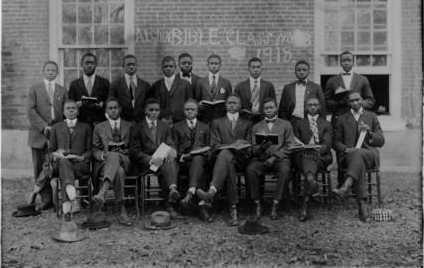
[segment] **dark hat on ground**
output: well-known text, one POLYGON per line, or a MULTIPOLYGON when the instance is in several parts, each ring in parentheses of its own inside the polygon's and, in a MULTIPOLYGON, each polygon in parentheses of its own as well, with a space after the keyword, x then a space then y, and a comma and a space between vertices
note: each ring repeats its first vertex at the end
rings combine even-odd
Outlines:
POLYGON ((260 234, 264 234, 269 232, 269 228, 266 226, 262 225, 258 219, 254 218, 248 218, 243 224, 238 227, 238 229, 239 233, 243 234, 252 235, 260 234))
POLYGON ((77 242, 85 239, 89 237, 85 234, 82 234, 78 227, 77 226, 74 221, 62 221, 62 222, 59 233, 53 236, 53 239, 59 242, 63 242, 68 243, 77 242))
POLYGON ((108 228, 111 224, 110 222, 106 220, 106 216, 104 212, 100 211, 96 211, 91 213, 90 213, 86 221, 81 224, 82 229, 83 228, 86 228, 90 230, 96 230, 106 228, 108 228))
POLYGON ((145 222, 144 227, 147 230, 166 230, 171 229, 176 227, 175 223, 172 223, 170 214, 166 211, 157 211, 152 213, 150 217, 150 221, 145 222))
POLYGON ((15 217, 21 217, 36 216, 41 214, 41 212, 37 210, 35 204, 28 204, 26 205, 21 205, 17 207, 17 210, 12 213, 12 216, 15 217))

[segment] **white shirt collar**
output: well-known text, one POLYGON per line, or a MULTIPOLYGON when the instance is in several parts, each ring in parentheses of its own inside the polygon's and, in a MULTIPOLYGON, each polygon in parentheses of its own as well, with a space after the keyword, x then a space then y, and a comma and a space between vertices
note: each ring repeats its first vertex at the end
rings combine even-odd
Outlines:
POLYGON ((260 87, 261 77, 256 78, 256 79, 250 76, 249 75, 250 87, 252 89, 253 89, 255 81, 259 82, 258 83, 258 87, 259 85, 260 87))
POLYGON ((75 127, 77 122, 77 118, 76 118, 72 120, 68 119, 65 119, 65 121, 67 125, 67 127, 75 127))
POLYGON ((126 73, 123 75, 125 76, 126 82, 129 88, 130 86, 130 81, 132 80, 137 87, 137 75, 135 74, 131 76, 126 73))
POLYGON ((95 78, 95 74, 94 74, 90 76, 85 75, 87 74, 83 74, 83 79, 85 84, 87 84, 90 79, 92 83, 93 86, 95 78))
POLYGON ((157 120, 153 121, 154 120, 150 120, 146 115, 145 119, 146 117, 146 121, 148 125, 148 127, 151 127, 153 123, 155 127, 156 125, 157 127, 157 120))
POLYGON ((43 78, 44 82, 44 83, 47 89, 49 86, 49 84, 52 84, 54 87, 55 83, 56 80, 48 81, 50 80, 44 79, 43 78))
POLYGON ((188 126, 190 127, 191 124, 190 121, 194 122, 193 123, 194 128, 197 124, 197 118, 195 118, 191 120, 187 119, 186 120, 188 126))
POLYGON ((352 109, 350 109, 350 110, 356 121, 358 120, 361 115, 362 115, 364 111, 363 107, 360 107, 359 111, 357 113, 352 109))
POLYGON ((319 116, 319 114, 317 114, 313 116, 309 114, 307 114, 307 116, 309 120, 313 120, 317 121, 317 120, 319 116))
POLYGON ((218 83, 219 77, 219 72, 215 73, 217 74, 213 74, 210 72, 208 72, 209 82, 209 84, 212 84, 213 78, 213 76, 215 76, 215 80, 217 84, 218 83))
POLYGON ((227 117, 230 121, 237 120, 238 120, 239 116, 239 115, 238 111, 237 113, 228 113, 227 111, 227 117))
POLYGON ((120 128, 120 124, 121 118, 119 117, 118 119, 114 120, 112 120, 112 119, 108 117, 108 120, 112 128, 114 128, 116 122, 117 124, 117 128, 120 128))
POLYGON ((191 72, 189 77, 184 77, 182 72, 179 72, 179 76, 180 78, 190 82, 191 84, 192 82, 192 74, 191 72))
POLYGON ((170 90, 171 90, 172 85, 175 79, 175 74, 170 77, 168 77, 164 76, 164 79, 165 85, 169 91, 170 90))

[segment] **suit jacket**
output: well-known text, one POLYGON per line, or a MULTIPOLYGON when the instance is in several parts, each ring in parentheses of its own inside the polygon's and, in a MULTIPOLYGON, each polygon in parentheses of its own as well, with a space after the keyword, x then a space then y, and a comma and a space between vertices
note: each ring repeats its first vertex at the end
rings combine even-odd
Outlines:
POLYGON ((47 90, 43 81, 32 86, 29 90, 28 97, 27 112, 30 126, 29 130, 28 145, 33 148, 42 148, 46 145, 47 139, 42 133, 45 127, 53 125, 55 123, 63 120, 63 107, 64 103, 67 98, 67 91, 63 87, 56 83, 55 85, 54 98, 53 103, 51 103, 47 90), (53 105, 55 118, 53 120, 51 116, 51 108, 53 105))
POLYGON ((162 142, 174 148, 176 147, 172 138, 172 133, 170 127, 165 123, 157 119, 157 124, 156 137, 153 137, 148 125, 147 121, 144 119, 136 124, 134 130, 131 134, 130 143, 130 154, 131 160, 135 163, 142 164, 143 166, 147 166, 153 154, 162 142))
POLYGON ((153 84, 149 92, 148 97, 152 97, 159 100, 161 109, 160 118, 167 118, 171 117, 175 123, 182 120, 185 118, 184 111, 184 105, 185 101, 192 97, 192 90, 191 86, 189 82, 180 78, 179 75, 175 75, 175 78, 170 91, 166 88, 164 77, 153 84))
MULTIPOLYGON (((251 110, 252 106, 251 99, 251 94, 250 79, 248 79, 244 81, 239 83, 235 88, 235 94, 239 96, 241 100, 241 108, 251 110)), ((263 103, 264 99, 269 98, 276 99, 275 89, 273 83, 269 82, 262 79, 260 80, 259 103, 259 113, 263 113, 263 103)))
POLYGON ((144 118, 144 104, 146 97, 147 92, 150 90, 150 84, 143 80, 137 77, 137 87, 135 91, 135 102, 134 109, 132 105, 130 91, 125 79, 125 75, 123 75, 116 80, 112 82, 109 92, 109 96, 112 96, 118 99, 122 109, 121 112, 121 118, 127 121, 134 121, 138 122, 144 118))
MULTIPOLYGON (((335 90, 340 87, 345 88, 344 82, 341 74, 339 74, 330 78, 327 82, 325 88, 325 95, 326 103, 328 111, 338 116, 346 112, 350 109, 348 105, 347 98, 347 94, 343 93, 339 96, 335 94, 335 90)), ((375 105, 375 100, 368 80, 366 77, 353 72, 350 87, 350 91, 354 91, 360 93, 360 94, 364 100, 363 103, 363 107, 366 109, 370 109, 375 105)))
POLYGON ((384 145, 385 141, 381 127, 376 115, 372 112, 366 111, 360 116, 358 122, 354 118, 350 110, 337 118, 335 131, 334 146, 335 150, 339 153, 344 153, 346 148, 352 148, 356 146, 356 143, 359 136, 358 123, 359 122, 362 121, 369 126, 370 126, 370 130, 367 134, 362 147, 369 150, 373 152, 375 161, 372 165, 379 166, 379 153, 377 147, 381 147, 384 145))
MULTIPOLYGON (((287 120, 291 120, 293 112, 295 108, 296 100, 296 95, 295 91, 296 87, 296 81, 291 83, 284 86, 280 101, 278 112, 279 117, 287 120)), ((320 115, 324 117, 326 114, 326 107, 324 95, 320 85, 319 85, 308 79, 306 85, 304 101, 304 107, 306 107, 306 100, 311 97, 319 98, 318 99, 320 103, 321 107, 320 115)), ((304 115, 306 118, 306 111, 304 108, 304 115)))
MULTIPOLYGON (((332 159, 331 153, 333 134, 333 129, 330 123, 326 119, 319 117, 317 121, 318 132, 319 140, 319 145, 321 145, 320 153, 322 158, 327 158, 332 159)), ((310 128, 309 120, 306 116, 304 119, 296 121, 295 125, 293 126, 294 134, 297 138, 305 144, 309 143, 313 135, 313 134, 310 128)))
POLYGON ((210 130, 208 125, 198 120, 194 131, 191 131, 185 119, 184 121, 179 122, 175 124, 173 130, 172 129, 173 135, 173 139, 176 145, 178 157, 184 153, 187 153, 194 149, 203 148, 201 147, 209 146, 210 142, 210 130))
MULTIPOLYGON (((109 143, 113 141, 112 131, 112 127, 108 119, 98 124, 94 127, 93 136, 93 155, 96 160, 102 161, 102 153, 108 151, 108 147, 109 143)), ((120 127, 120 133, 122 142, 129 147, 130 142, 130 138, 132 130, 132 125, 130 122, 126 121, 121 118, 120 127)))
POLYGON ((263 120, 254 125, 252 129, 252 145, 257 145, 255 135, 260 133, 265 134, 278 134, 278 145, 272 145, 264 152, 259 151, 257 146, 253 146, 253 154, 259 156, 265 155, 267 159, 273 155, 279 159, 288 158, 289 156, 288 147, 293 144, 294 140, 294 136, 292 127, 290 123, 286 120, 280 119, 278 117, 270 131, 265 120, 263 120))
POLYGON ((81 122, 77 121, 72 134, 70 132, 65 121, 62 121, 57 123, 52 127, 52 131, 50 137, 49 151, 53 152, 59 149, 65 150, 67 152, 78 155, 83 156, 85 160, 89 160, 91 158, 92 150, 91 152, 92 144, 92 135, 91 126, 86 123, 81 122))
POLYGON ((213 120, 211 126, 211 146, 214 147, 221 145, 230 144, 235 142, 236 140, 241 139, 248 141, 252 140, 251 139, 251 122, 247 120, 240 117, 239 118, 233 131, 231 127, 231 123, 227 116, 226 116, 213 120))
POLYGON ((81 101, 82 96, 83 96, 96 97, 99 101, 103 102, 103 107, 94 106, 90 106, 84 105, 80 107, 79 112, 79 117, 78 117, 81 122, 93 123, 94 122, 100 122, 106 120, 104 113, 104 103, 108 97, 109 87, 109 81, 101 76, 95 75, 94 83, 92 89, 91 95, 89 96, 88 91, 85 86, 83 77, 82 77, 71 82, 68 95, 70 99, 77 101, 81 101))
POLYGON ((217 84, 217 90, 213 97, 210 93, 209 77, 207 76, 202 78, 197 81, 196 90, 196 94, 195 99, 199 101, 204 100, 212 101, 221 100, 226 100, 228 97, 232 92, 232 87, 230 81, 219 75, 218 81, 217 84))
MULTIPOLYGON (((191 73, 191 82, 189 82, 191 91, 191 95, 194 99, 196 97, 194 96, 200 95, 196 93, 198 80, 202 78, 201 77, 193 73, 191 73)), ((181 80, 181 73, 178 73, 177 75, 181 80)))

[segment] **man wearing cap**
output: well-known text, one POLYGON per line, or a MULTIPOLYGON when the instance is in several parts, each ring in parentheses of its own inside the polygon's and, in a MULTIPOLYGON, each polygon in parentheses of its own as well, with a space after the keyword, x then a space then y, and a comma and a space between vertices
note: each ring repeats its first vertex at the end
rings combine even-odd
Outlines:
POLYGON ((274 171, 277 177, 277 182, 273 197, 270 217, 274 220, 278 218, 277 214, 277 210, 283 194, 284 187, 289 178, 290 172, 290 167, 291 163, 288 148, 294 141, 294 137, 291 124, 286 120, 281 119, 277 117, 277 105, 275 99, 271 98, 264 99, 264 107, 265 119, 254 125, 252 129, 252 153, 253 157, 248 165, 246 169, 246 175, 250 191, 251 197, 254 203, 255 209, 255 214, 258 219, 262 216, 262 207, 260 201, 260 183, 267 171, 274 171), (258 143, 256 135, 271 135, 279 137, 277 143, 266 142, 258 143))
POLYGON ((226 116, 212 121, 211 128, 211 145, 214 149, 218 150, 213 170, 211 182, 207 193, 198 187, 197 194, 199 198, 207 202, 211 202, 218 191, 222 189, 225 182, 227 183, 227 195, 230 207, 230 217, 229 226, 235 226, 239 224, 237 207, 238 201, 237 182, 237 174, 236 170, 242 170, 243 165, 245 164, 249 156, 245 149, 240 150, 226 149, 218 149, 223 145, 228 145, 236 143, 240 144, 244 143, 248 144, 251 139, 251 122, 240 117, 239 112, 241 106, 239 97, 235 95, 231 95, 226 101, 226 108, 227 112, 226 116))
POLYGON ((90 173, 90 162, 92 153, 91 148, 92 135, 91 126, 86 123, 81 122, 77 119, 78 111, 77 103, 73 100, 67 100, 64 105, 64 110, 65 120, 57 123, 52 127, 50 138, 49 150, 52 154, 58 174, 63 186, 63 191, 62 195, 65 201, 62 205, 65 219, 69 220, 71 211, 71 202, 75 200, 76 196, 76 192, 74 184, 75 180, 84 175, 90 173))
MULTIPOLYGON (((179 175, 183 172, 188 173, 189 187, 185 197, 181 200, 181 204, 186 207, 192 203, 198 187, 206 185, 206 180, 207 174, 204 173, 206 163, 209 158, 209 152, 206 152, 193 155, 189 153, 194 150, 204 148, 210 145, 210 130, 208 125, 202 122, 197 119, 198 109, 198 105, 197 101, 193 99, 190 99, 185 102, 184 106, 185 120, 174 125, 173 132, 173 136, 177 150, 177 157, 179 164, 179 175)), ((210 221, 211 218, 206 208, 202 202, 200 205, 200 215, 203 221, 210 221)))
POLYGON ((150 98, 146 100, 145 107, 145 118, 134 127, 134 130, 131 135, 130 152, 132 162, 139 167, 141 171, 148 171, 152 165, 160 168, 156 172, 159 176, 159 182, 162 188, 162 191, 167 194, 166 208, 173 217, 178 217, 174 207, 180 199, 180 195, 177 189, 177 169, 175 161, 176 154, 175 151, 175 145, 172 136, 171 128, 166 123, 159 120, 160 110, 160 102, 156 99, 150 98), (154 153, 162 143, 172 148, 166 158, 153 157, 154 153))
POLYGON ((102 205, 104 203, 106 191, 112 186, 114 190, 117 203, 120 205, 120 214, 118 218, 119 223, 126 226, 132 225, 127 213, 123 200, 124 190, 124 179, 130 170, 129 146, 131 131, 131 123, 122 119, 120 116, 121 108, 117 99, 113 98, 109 98, 106 102, 106 108, 107 120, 95 126, 93 134, 93 153, 95 160, 95 166, 101 186, 99 191, 93 198, 102 205))
POLYGON ((356 194, 359 214, 359 218, 362 222, 367 220, 367 211, 364 200, 365 172, 368 169, 379 166, 379 152, 377 148, 383 146, 385 141, 377 116, 373 112, 367 111, 363 108, 363 100, 359 92, 351 91, 348 95, 350 110, 338 118, 336 123, 334 147, 341 157, 340 162, 345 169, 344 176, 345 181, 342 186, 332 191, 343 198, 351 187, 356 194), (362 135, 364 139, 360 141, 362 135))
POLYGON ((296 122, 293 127, 294 133, 299 140, 305 144, 318 145, 322 146, 318 149, 298 152, 294 153, 294 163, 296 168, 304 177, 303 184, 303 199, 301 212, 299 218, 300 221, 306 221, 309 216, 308 209, 308 204, 310 196, 318 191, 318 186, 316 182, 316 178, 318 170, 326 169, 328 165, 332 163, 332 157, 331 153, 333 129, 330 123, 324 118, 319 116, 320 114, 320 103, 318 98, 314 97, 311 97, 306 100, 305 105, 306 117, 303 119, 296 122))

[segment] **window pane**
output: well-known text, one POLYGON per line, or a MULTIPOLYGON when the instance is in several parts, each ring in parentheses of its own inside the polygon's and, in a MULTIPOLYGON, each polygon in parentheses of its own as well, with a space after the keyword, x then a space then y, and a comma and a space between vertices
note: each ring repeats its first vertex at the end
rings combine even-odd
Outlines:
POLYGON ((75 67, 75 69, 78 65, 78 62, 76 50, 74 49, 64 49, 64 58, 63 63, 64 61, 64 67, 75 67))
POLYGON ((114 67, 118 67, 122 66, 122 59, 124 56, 124 51, 121 49, 111 49, 111 66, 114 67))
POLYGON ((342 28, 347 29, 351 29, 354 27, 355 19, 354 13, 354 9, 349 9, 341 12, 341 14, 342 28))
POLYGON ((373 61, 372 65, 375 66, 386 66, 387 64, 387 56, 385 55, 376 55, 372 57, 372 63, 373 61))
POLYGON ((329 55, 325 57, 325 61, 327 66, 338 66, 339 64, 338 55, 329 55))
POLYGON ((72 25, 62 26, 62 42, 63 44, 72 45, 76 44, 76 27, 72 25))
POLYGON ((325 49, 326 51, 330 51, 339 50, 338 32, 326 32, 325 35, 325 49))
POLYGON ((111 26, 110 29, 110 44, 123 44, 125 43, 124 36, 124 26, 117 25, 119 26, 111 26))
POLYGON ((91 44, 92 42, 92 31, 91 26, 79 26, 78 29, 78 44, 84 45, 85 44, 91 44))
POLYGON ((123 23, 124 21, 124 5, 123 3, 121 4, 114 4, 110 5, 110 22, 115 23, 123 23))
POLYGON ((85 5, 79 5, 78 10, 78 22, 81 23, 91 23, 92 21, 92 14, 91 5, 87 5, 83 4, 85 5))
POLYGON ((103 4, 104 5, 95 5, 94 8, 94 22, 97 23, 106 23, 107 21, 107 5, 103 4))
POLYGON ((359 66, 369 66, 370 64, 370 56, 368 55, 357 55, 356 58, 356 65, 359 66))
POLYGON ((76 6, 73 4, 66 4, 68 5, 63 5, 62 15, 62 19, 63 23, 70 24, 75 23, 76 21, 76 6))
POLYGON ((354 33, 352 32, 342 32, 341 35, 341 42, 342 50, 347 49, 353 49, 354 43, 354 33))
POLYGON ((338 14, 337 10, 325 10, 324 24, 326 30, 336 30, 338 27, 338 14))
POLYGON ((371 23, 371 13, 369 9, 358 9, 357 14, 357 18, 358 26, 361 27, 369 27, 371 23))
POLYGON ((94 26, 94 42, 96 45, 100 45, 107 44, 108 30, 106 25, 98 25, 94 26))
POLYGON ((119 78, 122 74, 122 69, 120 68, 113 68, 111 71, 111 81, 113 81, 119 78))
POLYGON ((98 66, 101 67, 108 67, 109 65, 109 53, 107 49, 96 49, 96 55, 98 59, 98 66))
POLYGON ((97 68, 96 69, 96 74, 106 78, 109 79, 109 75, 110 73, 108 68, 105 68, 99 67, 97 68))
POLYGON ((379 25, 386 26, 387 20, 387 12, 384 8, 384 10, 374 10, 373 15, 373 20, 375 25, 379 25))
POLYGON ((369 32, 358 32, 357 35, 357 48, 360 50, 370 50, 371 48, 371 33, 369 32))
POLYGON ((374 45, 374 49, 377 50, 386 50, 387 48, 387 32, 374 32, 374 39, 373 37, 374 45))

